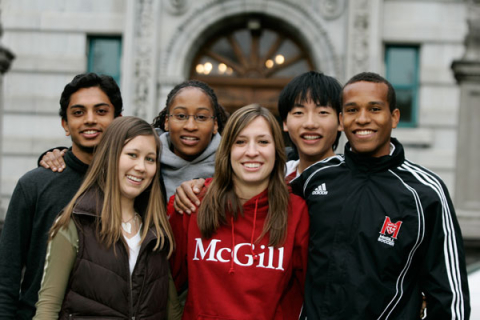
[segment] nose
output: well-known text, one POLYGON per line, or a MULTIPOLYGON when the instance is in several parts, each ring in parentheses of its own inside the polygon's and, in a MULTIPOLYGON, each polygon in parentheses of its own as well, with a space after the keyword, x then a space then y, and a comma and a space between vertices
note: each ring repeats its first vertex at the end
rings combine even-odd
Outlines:
POLYGON ((197 129, 197 124, 194 118, 194 116, 190 115, 188 119, 185 121, 184 128, 187 130, 192 131, 197 129))
POLYGON ((358 111, 356 119, 355 119, 358 124, 365 124, 370 122, 370 118, 367 110, 363 109, 362 109, 358 111))
POLYGON ((94 112, 95 111, 89 110, 86 114, 85 121, 83 121, 87 124, 96 124, 96 116, 94 112))
POLYGON ((253 142, 249 142, 247 146, 246 155, 249 157, 254 157, 258 155, 257 143, 256 145, 256 143, 252 141, 253 142))
POLYGON ((303 127, 306 128, 310 129, 314 129, 318 127, 318 122, 315 114, 311 112, 308 112, 305 120, 303 123, 303 127))
POLYGON ((138 158, 137 162, 136 160, 135 169, 136 171, 143 172, 145 171, 145 162, 146 160, 142 158, 138 158))

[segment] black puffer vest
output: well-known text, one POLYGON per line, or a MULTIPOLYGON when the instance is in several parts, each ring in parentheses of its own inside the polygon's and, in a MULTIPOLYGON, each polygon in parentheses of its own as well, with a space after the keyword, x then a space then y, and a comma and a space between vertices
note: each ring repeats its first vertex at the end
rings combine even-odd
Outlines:
POLYGON ((108 249, 97 241, 95 220, 99 211, 97 205, 103 202, 101 195, 97 195, 93 192, 88 192, 77 204, 74 211, 79 240, 77 258, 72 271, 60 314, 58 319, 166 319, 166 308, 168 296, 168 268, 167 253, 163 250, 153 252, 157 237, 152 227, 142 245, 133 273, 130 277, 128 254, 124 244, 120 240, 116 245, 116 255, 112 246, 108 249))

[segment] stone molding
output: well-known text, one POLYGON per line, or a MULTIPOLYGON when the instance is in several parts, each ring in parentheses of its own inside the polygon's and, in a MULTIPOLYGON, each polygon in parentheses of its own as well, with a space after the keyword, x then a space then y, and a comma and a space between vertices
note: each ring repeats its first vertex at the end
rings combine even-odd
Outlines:
POLYGON ((369 61, 370 57, 370 34, 372 26, 371 25, 371 0, 355 0, 349 2, 350 18, 348 32, 349 36, 348 65, 347 76, 349 77, 358 73, 371 70, 369 61))
POLYGON ((341 16, 345 10, 346 2, 345 0, 324 0, 320 2, 319 6, 319 10, 321 14, 324 18, 328 20, 332 20, 337 18, 341 16))
POLYGON ((192 9, 190 14, 184 16, 178 27, 171 35, 163 55, 160 66, 159 75, 188 78, 188 64, 200 43, 202 34, 209 28, 222 20, 228 19, 229 16, 258 13, 272 16, 289 24, 301 34, 312 53, 312 57, 317 68, 330 75, 337 77, 342 74, 341 58, 337 53, 329 37, 328 33, 323 26, 321 18, 307 6, 296 1, 279 0, 273 1, 233 0, 229 1, 219 0, 212 0, 192 9))
POLYGON ((156 13, 154 0, 138 0, 135 10, 134 43, 133 66, 133 105, 134 103, 133 115, 143 118, 147 117, 149 106, 154 105, 154 99, 152 94, 156 87, 151 84, 154 83, 155 71, 151 66, 156 65, 155 61, 156 57, 155 52, 156 34, 155 29, 156 13))
POLYGON ((175 16, 184 14, 188 9, 190 5, 190 1, 188 0, 163 0, 163 4, 165 5, 165 9, 166 9, 168 13, 175 16))

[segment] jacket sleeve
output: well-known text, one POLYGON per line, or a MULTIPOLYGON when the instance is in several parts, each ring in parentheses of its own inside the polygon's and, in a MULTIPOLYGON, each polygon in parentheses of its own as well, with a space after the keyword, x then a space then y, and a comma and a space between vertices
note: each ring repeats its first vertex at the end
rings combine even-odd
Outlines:
POLYGON ((180 293, 186 288, 188 275, 186 255, 187 255, 187 234, 189 215, 182 215, 176 212, 173 205, 175 196, 172 196, 167 206, 167 213, 175 240, 175 250, 170 258, 170 265, 172 276, 178 292, 180 293))
POLYGON ((283 300, 282 304, 284 305, 283 311, 286 319, 298 319, 301 311, 304 299, 304 290, 306 274, 308 250, 309 232, 309 217, 307 205, 304 200, 297 197, 297 201, 293 202, 292 205, 293 215, 297 216, 297 222, 294 238, 294 248, 292 260, 293 264, 292 280, 283 300))
POLYGON ((78 246, 78 234, 74 223, 71 219, 68 230, 61 229, 50 242, 48 246, 45 262, 44 272, 42 280, 41 288, 39 292, 39 299, 36 305, 37 310, 34 318, 35 320, 48 319, 57 319, 63 302, 69 279, 72 270, 76 259, 78 246))
POLYGON ((450 197, 446 188, 440 180, 435 189, 439 199, 431 203, 425 208, 426 229, 425 238, 426 243, 423 272, 421 279, 422 291, 426 294, 427 306, 427 319, 469 319, 470 311, 469 291, 468 286, 462 235, 450 197))
POLYGON ((7 212, 5 222, 1 236, 0 243, 0 319, 12 319, 16 318, 18 308, 22 271, 25 264, 30 242, 33 218, 35 210, 35 201, 28 197, 20 180, 13 192, 7 212))

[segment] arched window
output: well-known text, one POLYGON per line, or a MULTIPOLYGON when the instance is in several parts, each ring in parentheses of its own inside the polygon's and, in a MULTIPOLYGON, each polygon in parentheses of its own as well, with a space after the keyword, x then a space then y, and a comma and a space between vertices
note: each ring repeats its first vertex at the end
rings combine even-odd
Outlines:
POLYGON ((247 17, 228 22, 227 20, 220 30, 208 38, 195 55, 189 77, 207 82, 216 91, 220 103, 230 112, 250 103, 259 103, 277 114, 277 102, 278 96, 283 87, 295 76, 314 69, 310 55, 290 29, 283 27, 283 22, 263 17, 254 18, 247 17))

